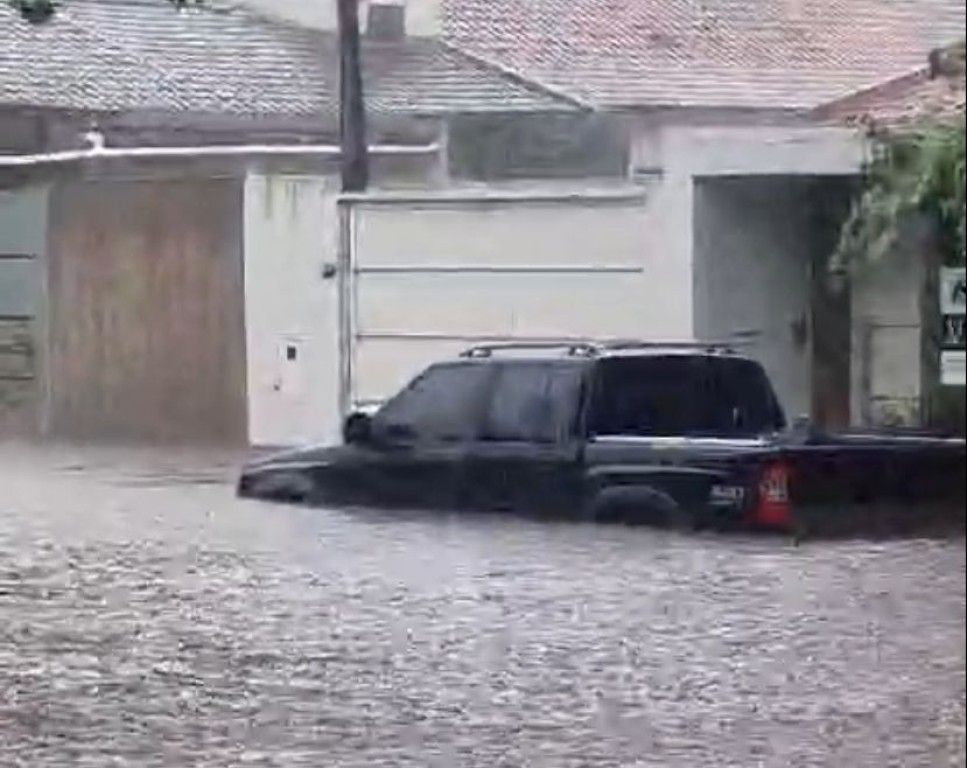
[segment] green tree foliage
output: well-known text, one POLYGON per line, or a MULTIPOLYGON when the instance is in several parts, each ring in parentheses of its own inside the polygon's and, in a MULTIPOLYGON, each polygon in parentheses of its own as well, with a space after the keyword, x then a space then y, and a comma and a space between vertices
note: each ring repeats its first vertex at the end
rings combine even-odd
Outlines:
MULTIPOLYGON (((840 269, 878 262, 897 246, 903 225, 911 219, 929 223, 938 252, 930 255, 949 265, 963 264, 965 260, 965 122, 963 109, 945 119, 921 120, 906 127, 870 132, 871 158, 865 169, 862 189, 842 230, 839 243, 833 259, 833 267, 840 269)), ((941 78, 962 94, 965 86, 965 42, 961 41, 953 46, 933 51, 929 58, 932 77, 941 78)))
POLYGON ((865 169, 863 187, 843 228, 833 262, 834 269, 843 269, 879 261, 897 245, 902 224, 915 216, 932 223, 940 258, 946 264, 964 264, 967 229, 965 225, 965 126, 962 118, 955 124, 940 122, 926 124, 901 132, 883 133, 873 136, 871 158, 865 169))

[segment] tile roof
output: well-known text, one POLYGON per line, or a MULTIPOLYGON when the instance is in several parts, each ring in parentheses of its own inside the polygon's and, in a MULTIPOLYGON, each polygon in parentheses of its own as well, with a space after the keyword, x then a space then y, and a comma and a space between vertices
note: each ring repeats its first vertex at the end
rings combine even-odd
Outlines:
MULTIPOLYGON (((338 94, 338 66, 336 36, 271 21, 241 8, 215 5, 177 9, 167 0, 64 0, 47 22, 30 24, 6 2, 0 2, 0 105, 25 105, 104 111, 147 109, 179 112, 306 115, 335 113, 338 94)), ((370 112, 419 115, 458 112, 573 109, 571 105, 541 87, 515 78, 437 40, 410 39, 400 44, 363 43, 365 95, 370 112)))
POLYGON ((958 45, 936 53, 939 71, 931 73, 931 65, 926 65, 914 72, 825 105, 816 110, 815 115, 821 121, 831 123, 874 126, 882 128, 896 128, 915 124, 927 120, 956 120, 963 123, 967 101, 967 80, 964 61, 964 41, 958 45))
POLYGON ((963 78, 930 78, 929 69, 925 68, 910 75, 823 106, 815 112, 816 117, 824 122, 854 125, 873 124, 883 127, 896 127, 930 119, 949 120, 958 119, 963 123, 966 98, 963 78))
POLYGON ((962 37, 965 21, 965 0, 445 0, 445 36, 453 44, 598 107, 651 106, 807 109, 910 72, 921 65, 928 50, 962 37))

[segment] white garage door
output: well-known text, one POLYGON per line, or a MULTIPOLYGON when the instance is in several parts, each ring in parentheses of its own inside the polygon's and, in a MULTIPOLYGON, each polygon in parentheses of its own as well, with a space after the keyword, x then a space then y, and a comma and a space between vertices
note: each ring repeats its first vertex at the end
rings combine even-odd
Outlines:
POLYGON ((430 362, 451 357, 478 341, 605 337, 680 338, 688 334, 679 310, 689 286, 679 279, 668 280, 668 261, 651 253, 652 229, 645 200, 636 192, 550 197, 375 199, 353 202, 348 207, 351 269, 344 320, 348 358, 344 381, 347 407, 363 407, 379 402, 430 362))

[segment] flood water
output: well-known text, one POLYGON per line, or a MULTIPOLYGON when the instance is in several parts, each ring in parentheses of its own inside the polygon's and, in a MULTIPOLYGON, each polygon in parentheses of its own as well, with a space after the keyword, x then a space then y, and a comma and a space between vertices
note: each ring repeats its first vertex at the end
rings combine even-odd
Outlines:
POLYGON ((238 457, 0 446, 0 766, 471 766, 964 766, 965 658, 965 539, 817 542, 795 547, 782 539, 683 534, 621 527, 539 523, 498 516, 391 515, 362 510, 307 509, 234 499, 231 484, 238 457))

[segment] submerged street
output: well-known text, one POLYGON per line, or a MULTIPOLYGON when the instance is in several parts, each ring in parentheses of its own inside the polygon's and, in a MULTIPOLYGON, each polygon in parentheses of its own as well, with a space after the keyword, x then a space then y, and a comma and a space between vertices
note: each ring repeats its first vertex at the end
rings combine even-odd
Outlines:
POLYGON ((811 542, 796 548, 782 538, 679 534, 651 529, 535 522, 513 518, 304 508, 237 500, 232 492, 240 455, 0 446, 0 766, 535 766, 964 766, 965 658, 965 539, 811 542))

